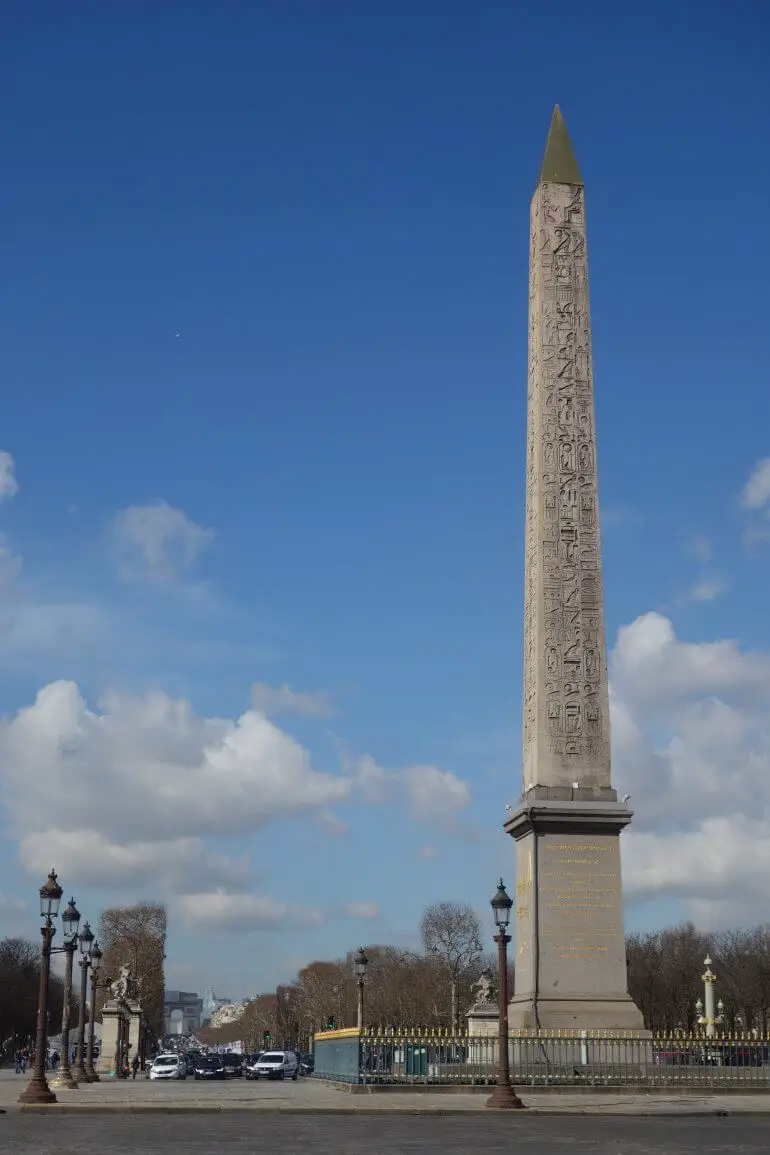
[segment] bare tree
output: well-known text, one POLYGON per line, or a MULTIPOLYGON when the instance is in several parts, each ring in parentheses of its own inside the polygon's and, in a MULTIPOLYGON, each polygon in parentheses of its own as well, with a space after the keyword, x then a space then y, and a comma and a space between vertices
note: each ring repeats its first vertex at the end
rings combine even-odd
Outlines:
POLYGON ((151 1030, 159 1037, 164 1033, 164 969, 167 919, 166 906, 153 902, 143 902, 131 907, 114 907, 103 910, 100 921, 99 940, 104 953, 101 974, 115 978, 121 965, 127 962, 138 982, 141 1004, 151 1030))
POLYGON ((424 948, 427 954, 440 962, 449 976, 451 997, 450 1024, 453 1031, 459 1031, 459 991, 462 978, 477 966, 482 953, 481 928, 477 913, 471 906, 452 902, 443 902, 429 905, 425 910, 421 919, 420 932, 424 948))

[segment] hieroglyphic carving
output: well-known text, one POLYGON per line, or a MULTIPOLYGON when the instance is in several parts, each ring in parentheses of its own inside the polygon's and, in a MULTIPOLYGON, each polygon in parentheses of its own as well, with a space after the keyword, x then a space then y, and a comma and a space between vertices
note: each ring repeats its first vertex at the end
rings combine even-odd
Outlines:
POLYGON ((583 187, 543 183, 537 187, 531 207, 524 653, 524 784, 560 785, 577 780, 583 785, 610 786, 609 717, 601 570, 589 303, 587 285, 583 187))

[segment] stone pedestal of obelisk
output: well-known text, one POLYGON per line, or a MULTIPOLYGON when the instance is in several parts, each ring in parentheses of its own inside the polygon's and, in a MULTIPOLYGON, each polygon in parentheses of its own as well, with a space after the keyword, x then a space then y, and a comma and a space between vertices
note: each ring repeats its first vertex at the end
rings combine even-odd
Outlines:
POLYGON ((515 838, 517 879, 515 914, 515 992, 509 1011, 511 1029, 642 1031, 643 1019, 627 992, 619 836, 632 817, 611 786, 610 724, 601 564, 590 320, 587 278, 584 186, 559 108, 555 109, 540 178, 531 203, 525 577, 523 752, 523 796, 504 827, 515 838))

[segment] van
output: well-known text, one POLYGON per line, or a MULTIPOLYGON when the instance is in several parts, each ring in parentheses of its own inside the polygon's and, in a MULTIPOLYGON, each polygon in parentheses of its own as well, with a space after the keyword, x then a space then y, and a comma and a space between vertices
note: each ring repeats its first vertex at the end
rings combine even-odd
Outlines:
POLYGON ((268 1051, 263 1054, 248 1069, 249 1078, 267 1078, 283 1080, 289 1078, 296 1081, 299 1073, 299 1068, 296 1053, 288 1051, 268 1051))

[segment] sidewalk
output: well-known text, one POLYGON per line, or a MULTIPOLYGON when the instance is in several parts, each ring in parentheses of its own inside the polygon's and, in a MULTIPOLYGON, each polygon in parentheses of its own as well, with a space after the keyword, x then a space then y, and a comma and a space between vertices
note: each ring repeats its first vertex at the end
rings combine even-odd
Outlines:
MULTIPOLYGON (((221 1083, 155 1081, 139 1078, 135 1081, 110 1080, 82 1086, 73 1091, 56 1089, 58 1103, 48 1107, 21 1106, 17 1101, 28 1080, 7 1070, 0 1070, 0 1107, 6 1111, 57 1113, 259 1113, 364 1115, 371 1114, 464 1115, 487 1112, 486 1094, 413 1092, 382 1093, 374 1095, 352 1095, 308 1078, 293 1082, 258 1083, 237 1079, 221 1083)), ((770 1093, 740 1094, 657 1094, 547 1093, 523 1090, 519 1092, 529 1114, 548 1115, 661 1116, 717 1116, 730 1115, 770 1117, 770 1093)))

